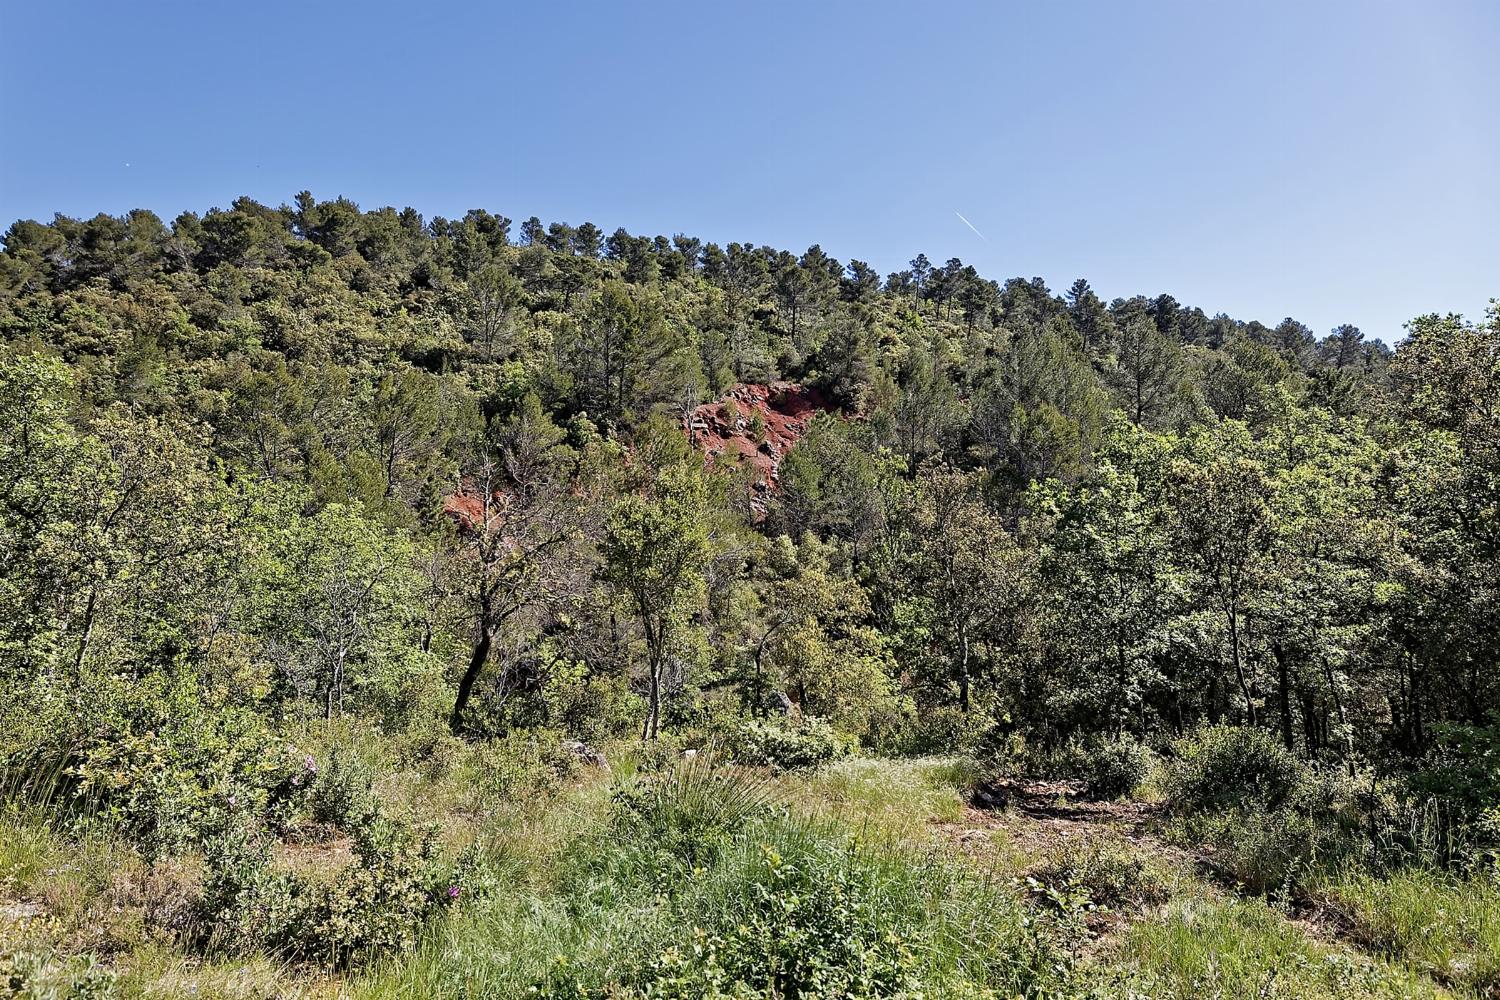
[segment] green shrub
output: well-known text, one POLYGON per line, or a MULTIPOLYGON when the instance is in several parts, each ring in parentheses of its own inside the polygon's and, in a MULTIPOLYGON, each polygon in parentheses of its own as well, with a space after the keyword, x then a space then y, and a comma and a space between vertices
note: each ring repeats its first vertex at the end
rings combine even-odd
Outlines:
POLYGON ((1031 870, 1029 877, 1036 885, 1055 889, 1066 889, 1070 894, 1082 889, 1091 904, 1110 909, 1147 906, 1165 901, 1169 895, 1167 887, 1157 872, 1148 867, 1138 855, 1119 844, 1106 841, 1090 840, 1080 845, 1055 851, 1040 865, 1031 870))
POLYGON ((306 766, 312 785, 309 800, 311 817, 315 822, 332 824, 347 830, 354 830, 367 821, 378 809, 371 789, 373 777, 357 758, 338 747, 330 752, 327 766, 318 774, 313 758, 307 757, 306 766))
POLYGON ((302 885, 290 875, 272 870, 273 838, 242 816, 205 841, 202 893, 198 903, 202 934, 200 945, 209 951, 247 954, 264 947, 278 946, 292 937, 300 925, 307 903, 302 885))
MULTIPOLYGON (((509 928, 506 933, 532 947, 553 948, 559 937, 574 944, 543 973, 517 985, 510 977, 518 959, 513 952, 495 954, 495 967, 480 977, 469 965, 466 985, 477 993, 538 996, 556 1000, 610 1000, 617 997, 672 998, 676 1000, 789 1000, 793 998, 988 998, 1057 995, 1067 957, 1058 946, 1055 925, 1028 912, 1013 894, 963 866, 949 866, 931 857, 868 845, 825 828, 770 815, 752 821, 689 877, 677 877, 668 893, 638 883, 643 869, 629 861, 634 839, 597 840, 575 862, 590 891, 577 894, 570 882, 558 887, 588 927, 563 933, 545 922, 532 934, 509 928), (599 942, 594 928, 608 928, 613 939, 599 942), (622 908, 629 921, 616 923, 622 908)), ((443 973, 404 986, 416 994, 443 973)), ((444 960, 459 959, 450 946, 444 960)))
POLYGON ((1076 757, 1077 763, 1074 774, 1084 782, 1086 795, 1095 799, 1115 799, 1128 796, 1145 780, 1150 771, 1154 756, 1149 748, 1132 736, 1126 734, 1113 739, 1103 739, 1086 744, 1076 757))
POLYGON ((842 864, 814 865, 787 859, 770 847, 763 847, 759 869, 734 921, 713 934, 696 927, 689 943, 664 949, 642 972, 652 996, 669 1000, 697 1000, 706 996, 799 997, 907 997, 921 990, 919 962, 912 945, 895 926, 890 914, 882 910, 876 873, 852 856, 842 864))
POLYGON ((856 740, 838 732, 823 719, 806 718, 791 726, 758 720, 751 721, 742 726, 731 738, 730 752, 734 760, 744 764, 769 766, 779 770, 792 770, 813 768, 850 754, 856 749, 856 740))
POLYGON ((1170 839, 1185 846, 1209 848, 1208 864, 1225 880, 1252 894, 1288 898, 1320 861, 1337 853, 1337 841, 1328 827, 1296 809, 1284 808, 1268 811, 1251 808, 1199 814, 1183 819, 1169 831, 1170 839))
POLYGON ((243 814, 206 842, 203 890, 199 904, 201 944, 208 950, 246 955, 259 951, 341 967, 366 958, 411 949, 426 921, 440 908, 484 891, 488 883, 473 849, 448 864, 438 858, 435 829, 420 833, 373 812, 349 811, 344 820, 352 833, 354 859, 327 881, 277 869, 273 864, 274 838, 243 814))
POLYGON ((331 886, 315 894, 284 947, 291 953, 341 966, 357 957, 409 950, 416 942, 417 933, 435 907, 462 894, 462 886, 448 882, 437 861, 435 831, 419 835, 398 824, 377 820, 357 830, 354 846, 356 860, 341 871, 331 886))
POLYGON ((521 805, 531 807, 554 795, 579 768, 579 760, 564 747, 562 734, 553 729, 514 730, 502 738, 487 741, 473 750, 468 766, 473 770, 473 787, 482 804, 487 808, 521 805))
POLYGON ((919 713, 911 743, 911 751, 920 754, 947 754, 951 753, 982 754, 988 744, 997 738, 994 720, 980 712, 965 712, 950 706, 928 707, 919 713))
POLYGON ((292 789, 283 785, 294 771, 293 748, 273 735, 264 719, 237 705, 206 702, 196 679, 187 670, 171 670, 140 677, 85 675, 74 689, 63 692, 38 687, 19 696, 6 707, 8 725, 0 736, 0 789, 10 795, 45 801, 61 811, 106 817, 151 859, 160 858, 202 838, 216 822, 218 801, 232 793, 257 810, 282 808, 292 789))
POLYGON ((1292 799, 1305 775, 1304 766, 1268 731, 1251 727, 1207 726, 1173 743, 1174 756, 1165 774, 1165 790, 1173 810, 1185 814, 1221 811, 1254 803, 1262 809, 1275 810, 1292 799))
POLYGON ((33 950, 11 951, 0 950, 0 988, 4 996, 24 1000, 108 1000, 116 995, 116 973, 99 965, 94 955, 64 956, 49 950, 33 950))

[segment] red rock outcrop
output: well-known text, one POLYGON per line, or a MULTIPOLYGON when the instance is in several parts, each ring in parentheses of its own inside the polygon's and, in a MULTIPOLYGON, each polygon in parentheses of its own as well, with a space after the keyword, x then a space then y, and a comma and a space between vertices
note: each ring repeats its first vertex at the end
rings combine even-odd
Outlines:
POLYGON ((736 383, 722 399, 699 406, 688 414, 683 424, 692 445, 704 453, 707 460, 739 464, 747 463, 753 467, 751 504, 758 514, 763 513, 766 498, 778 485, 778 472, 783 457, 806 433, 811 419, 816 413, 832 409, 825 398, 815 390, 790 382, 774 382, 769 385, 736 383))

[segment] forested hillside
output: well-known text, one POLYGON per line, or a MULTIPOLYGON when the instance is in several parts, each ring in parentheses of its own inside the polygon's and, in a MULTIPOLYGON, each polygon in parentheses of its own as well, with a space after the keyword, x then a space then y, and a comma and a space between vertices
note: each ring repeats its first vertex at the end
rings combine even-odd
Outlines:
MULTIPOLYGON (((1104 301, 1081 277, 1063 292, 919 255, 893 275, 824 254, 470 213, 457 221, 303 195, 276 209, 241 198, 227 210, 14 223, 0 253, 0 768, 13 842, 0 893, 45 912, 43 858, 107 842, 142 865, 123 942, 73 928, 7 960, 85 988, 144 990, 174 962, 266 961, 346 976, 413 952, 429 963, 394 995, 697 996, 1038 996, 1105 987, 1075 972, 1102 890, 1092 869, 1016 896, 884 857, 853 862, 808 832, 740 835, 761 814, 767 781, 812 788, 844 757, 923 758, 986 809, 1052 779, 1070 796, 1108 800, 1150 786, 1166 843, 1214 846, 1219 880, 1253 896, 1337 899, 1364 947, 1432 981, 1339 995, 1497 994, 1500 954, 1493 909, 1459 970, 1427 962, 1358 908, 1396 870, 1485 883, 1500 827, 1500 317, 1417 316, 1394 348, 1344 325, 1321 336, 1290 317, 1268 327, 1152 294, 1104 301), (658 850, 611 861, 612 891, 580 882, 595 862, 554 857, 548 890, 631 924, 599 894, 672 898, 653 936, 586 941, 559 912, 543 921, 572 972, 521 962, 508 985, 444 967, 431 928, 471 905, 524 925, 504 886, 532 840, 568 841, 555 815, 495 840, 492 816, 576 792, 658 850), (742 889, 735 877, 804 908, 713 929, 742 889), (757 951, 807 919, 806 953, 757 951), (604 750, 615 776, 569 792, 604 750), (899 868, 909 909, 877 897, 899 868), (967 960, 954 943, 973 932, 989 957, 967 960), (828 967, 854 978, 799 979, 785 971, 828 967), (307 862, 308 843, 345 853, 307 862), (959 892, 931 913, 919 901, 959 892)), ((1145 968, 1136 937, 1111 969, 1145 968)), ((1165 974, 1151 996, 1197 994, 1165 974)))

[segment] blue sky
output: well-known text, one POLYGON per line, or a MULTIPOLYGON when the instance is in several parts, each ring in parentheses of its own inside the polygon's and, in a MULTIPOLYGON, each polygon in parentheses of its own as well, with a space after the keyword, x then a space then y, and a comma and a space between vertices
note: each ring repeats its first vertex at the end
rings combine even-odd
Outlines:
POLYGON ((241 193, 277 205, 301 190, 453 216, 472 206, 525 216, 802 249, 810 244, 893 271, 920 250, 937 261, 958 255, 990 277, 1041 275, 1057 290, 1084 275, 1104 297, 1168 291, 1186 303, 1272 324, 1290 313, 1322 334, 1341 321, 1394 341, 1406 319, 1429 310, 1479 315, 1500 286, 1500 2, 1493 0, 1174 2, 728 3, 457 3, 0 0, 0 218, 154 209, 164 216, 226 204, 241 193))

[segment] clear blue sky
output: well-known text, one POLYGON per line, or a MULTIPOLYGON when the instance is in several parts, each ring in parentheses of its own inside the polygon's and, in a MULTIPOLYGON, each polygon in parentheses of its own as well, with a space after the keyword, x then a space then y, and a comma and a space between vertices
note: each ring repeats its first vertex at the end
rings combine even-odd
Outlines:
POLYGON ((1500 288, 1500 10, 1497 0, 1182 2, 763 2, 461 3, 0 0, 0 216, 45 218, 148 207, 164 216, 226 204, 241 193, 278 205, 303 190, 452 216, 480 206, 506 214, 801 249, 812 243, 890 272, 921 250, 937 261, 959 255, 990 277, 1041 275, 1057 290, 1086 275, 1103 297, 1169 291, 1186 303, 1271 323, 1290 313, 1321 333, 1346 320, 1390 341, 1410 316, 1432 310, 1478 315, 1500 288))

